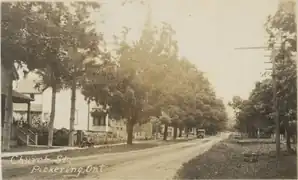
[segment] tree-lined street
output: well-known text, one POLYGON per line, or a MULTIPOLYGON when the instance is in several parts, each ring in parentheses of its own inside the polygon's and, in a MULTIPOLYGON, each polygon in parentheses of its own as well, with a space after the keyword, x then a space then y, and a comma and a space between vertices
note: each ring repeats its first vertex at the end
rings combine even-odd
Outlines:
MULTIPOLYGON (((23 130, 42 136, 42 143, 46 149, 51 149, 60 140, 68 147, 80 146, 74 150, 46 154, 44 158, 51 158, 59 153, 68 161, 64 163, 48 162, 41 164, 14 164, 6 159, 2 161, 2 170, 4 179, 16 180, 21 179, 116 179, 233 178, 258 178, 262 177, 287 178, 297 175, 293 159, 297 158, 296 148, 297 144, 297 81, 296 58, 297 28, 295 7, 296 3, 290 0, 275 1, 276 8, 263 2, 241 1, 236 0, 193 2, 198 4, 190 6, 183 0, 160 1, 153 6, 157 1, 119 0, 119 6, 113 2, 2 2, 1 21, 1 65, 6 77, 1 85, 5 92, 2 93, 2 152, 11 152, 13 135, 16 139, 18 147, 23 146, 19 136, 22 132, 28 148, 30 137, 23 130), (48 89, 51 89, 50 117, 48 122, 39 121, 20 130, 17 122, 13 117, 13 85, 20 75, 26 77, 29 73, 37 75, 38 79, 34 81, 34 88, 41 93, 48 89), (54 127, 57 104, 65 104, 56 95, 63 90, 69 90, 69 112, 65 121, 70 125, 57 131, 54 127), (130 14, 129 19, 133 21, 143 21, 139 34, 127 24, 121 25, 122 31, 115 33, 116 26, 111 26, 113 17, 122 22, 120 10, 128 9, 132 14, 143 8, 146 12, 143 19, 130 14), (88 128, 84 135, 76 140, 74 134, 78 137, 85 129, 75 129, 78 91, 88 105, 88 128), (165 13, 167 8, 172 10, 175 20, 180 22, 179 26, 170 20, 161 20, 155 21, 159 7, 164 7, 160 11, 165 13), (144 124, 150 124, 149 132, 143 138, 145 142, 136 143, 138 131, 136 127, 144 124), (111 152, 107 149, 95 148, 94 145, 111 144, 117 142, 126 142, 111 152), (182 6, 186 9, 196 7, 192 13, 177 10, 173 8, 182 6), (260 66, 265 58, 271 69, 255 67, 250 65, 260 66), (236 50, 249 50, 248 55, 237 55, 236 50), (89 121, 92 117, 95 130, 89 131, 89 121), (249 43, 261 43, 266 45, 261 47, 249 46, 249 43), (285 147, 280 140, 280 133, 285 136, 285 147), (119 131, 122 127, 126 137, 119 137, 119 131), (109 119, 116 123, 121 122, 123 126, 109 124, 109 119), (248 47, 233 47, 246 42, 248 47), (162 135, 160 139, 152 140, 155 134, 162 135), (238 14, 242 14, 241 25, 237 19, 238 14), (253 31, 252 36, 247 37, 248 33, 241 31, 253 31), (113 5, 108 14, 106 8, 113 5), (96 107, 90 110, 90 102, 96 107), (256 49, 265 54, 254 53, 256 49), (80 148, 83 143, 89 148, 80 148), (109 31, 104 31, 105 27, 110 27, 109 31), (258 78, 247 78, 254 75, 258 78), (260 72, 254 71, 259 68, 260 72)), ((29 159, 44 155, 33 154, 29 159)), ((42 110, 41 116, 46 116, 42 110)))

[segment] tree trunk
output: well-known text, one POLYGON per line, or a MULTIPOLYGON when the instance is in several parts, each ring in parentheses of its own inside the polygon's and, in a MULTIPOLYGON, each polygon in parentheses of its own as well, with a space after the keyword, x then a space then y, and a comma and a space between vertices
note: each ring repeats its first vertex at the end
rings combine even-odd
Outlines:
POLYGON ((165 140, 167 140, 168 130, 168 125, 166 123, 164 127, 164 131, 163 140, 167 141, 165 140))
POLYGON ((177 137, 178 128, 175 126, 174 127, 174 132, 173 139, 175 140, 177 137))
POLYGON ((292 137, 294 145, 295 144, 297 144, 297 135, 294 134, 292 137))
POLYGON ((185 128, 186 134, 187 139, 189 135, 189 127, 187 127, 185 128))
POLYGON ((7 89, 5 105, 5 113, 3 135, 3 150, 6 151, 10 150, 11 131, 11 126, 13 122, 12 111, 13 111, 12 92, 12 86, 13 78, 12 67, 10 67, 6 70, 8 71, 7 82, 6 87, 7 85, 7 89))
POLYGON ((286 136, 286 144, 287 150, 288 152, 292 152, 291 145, 291 138, 290 133, 286 130, 285 134, 286 136))
POLYGON ((182 127, 180 127, 179 130, 179 135, 177 136, 182 137, 182 127))
POLYGON ((289 153, 293 153, 293 149, 291 147, 291 136, 292 134, 290 130, 289 125, 288 119, 285 119, 284 122, 285 129, 286 143, 287 150, 289 153))
POLYGON ((75 116, 75 112, 76 106, 75 108, 76 102, 76 81, 75 76, 73 76, 71 88, 71 101, 70 118, 70 129, 68 143, 69 146, 73 146, 74 138, 73 140, 74 132, 75 116))
POLYGON ((132 119, 128 120, 126 127, 127 125, 126 131, 127 129, 127 143, 128 145, 132 145, 133 135, 133 126, 132 119))
POLYGON ((56 96, 57 88, 55 83, 53 86, 52 84, 52 93, 51 108, 50 121, 48 125, 48 145, 50 148, 53 144, 53 135, 54 127, 55 111, 56 100, 56 96))

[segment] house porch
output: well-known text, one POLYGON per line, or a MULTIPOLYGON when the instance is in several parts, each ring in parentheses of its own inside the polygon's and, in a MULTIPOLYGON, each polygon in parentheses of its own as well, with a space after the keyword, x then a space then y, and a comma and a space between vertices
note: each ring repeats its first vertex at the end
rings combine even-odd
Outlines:
MULTIPOLYGON (((26 103, 28 108, 27 109, 27 121, 29 125, 31 124, 30 111, 30 102, 34 100, 33 99, 18 92, 13 90, 12 93, 12 102, 11 107, 12 105, 11 111, 13 111, 13 103, 26 103)), ((4 138, 3 137, 4 134, 3 134, 5 118, 6 100, 7 95, 5 93, 1 92, 1 126, 2 130, 1 137, 1 142, 3 143, 4 138)), ((11 138, 10 145, 12 146, 16 145, 17 139, 16 127, 13 124, 13 120, 11 123, 11 138)), ((12 116, 12 114, 14 113, 10 112, 12 116)))

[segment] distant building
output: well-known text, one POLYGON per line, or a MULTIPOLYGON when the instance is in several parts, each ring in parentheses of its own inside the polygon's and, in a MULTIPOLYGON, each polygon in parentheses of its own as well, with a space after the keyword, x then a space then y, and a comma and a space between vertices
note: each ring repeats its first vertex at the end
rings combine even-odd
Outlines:
MULTIPOLYGON (((173 137, 174 135, 174 128, 170 126, 168 126, 168 131, 167 129, 168 133, 167 136, 169 137, 173 137)), ((161 125, 161 135, 163 135, 165 130, 165 125, 161 125)))
MULTIPOLYGON (((174 127, 168 126, 168 137, 173 137, 174 135, 174 127)), ((196 128, 190 128, 188 132, 189 135, 195 135, 196 133, 196 128)), ((163 125, 161 125, 161 135, 163 135, 165 126, 163 125)), ((186 135, 186 132, 184 128, 182 131, 182 135, 186 135)), ((177 129, 177 137, 179 134, 179 129, 177 129)))
POLYGON ((111 119, 111 125, 113 134, 118 138, 125 139, 127 138, 126 123, 127 122, 123 119, 117 120, 113 119, 112 121, 111 119))
POLYGON ((153 137, 153 126, 151 122, 147 122, 149 123, 141 124, 142 125, 137 124, 135 125, 133 130, 134 134, 134 138, 136 139, 140 139, 149 138, 153 137))

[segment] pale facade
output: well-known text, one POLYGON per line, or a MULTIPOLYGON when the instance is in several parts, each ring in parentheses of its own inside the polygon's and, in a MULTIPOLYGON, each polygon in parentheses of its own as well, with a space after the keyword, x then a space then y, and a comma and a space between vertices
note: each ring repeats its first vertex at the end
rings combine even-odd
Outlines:
MULTIPOLYGON (((36 76, 32 74, 27 76, 29 78, 20 80, 16 85, 16 90, 20 91, 23 94, 29 94, 27 95, 33 94, 35 100, 31 104, 31 112, 40 112, 40 119, 44 122, 49 121, 51 109, 52 93, 52 89, 50 88, 46 89, 43 93, 34 88, 36 76)), ((64 90, 57 92, 56 96, 55 115, 54 128, 65 128, 69 129, 70 110, 71 102, 71 91, 69 88, 68 90, 64 90)), ((76 101, 75 124, 75 130, 87 130, 88 128, 87 124, 88 120, 88 105, 80 91, 81 90, 77 90, 76 95, 76 101)), ((14 104, 14 111, 18 113, 14 113, 16 117, 21 116, 21 112, 27 109, 26 104, 14 104)))
POLYGON ((121 120, 111 120, 111 125, 113 134, 117 135, 116 136, 116 137, 123 138, 123 139, 127 138, 126 124, 124 119, 119 119, 121 120))
MULTIPOLYGON (((168 133, 168 137, 173 137, 174 135, 174 128, 170 126, 168 126, 168 131, 167 129, 168 133)), ((165 129, 165 125, 161 125, 161 134, 163 135, 165 129)))
POLYGON ((149 123, 141 124, 142 125, 136 124, 134 127, 134 138, 137 139, 150 138, 154 135, 152 134, 153 130, 153 126, 151 122, 147 122, 149 123))

